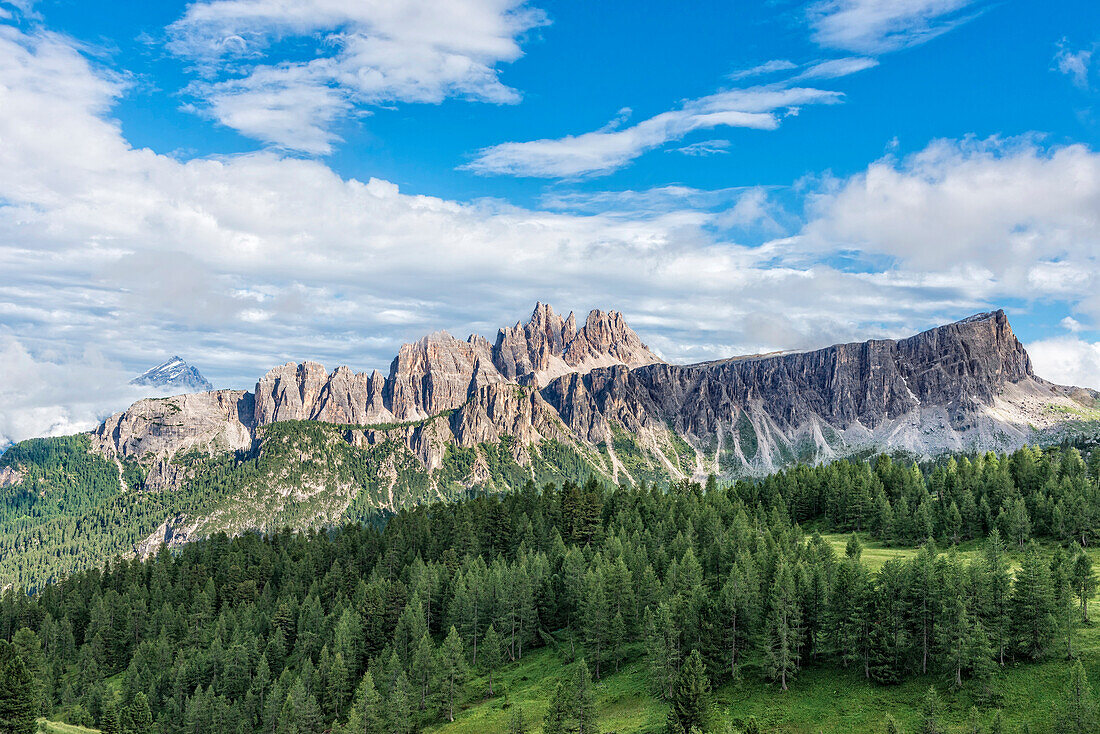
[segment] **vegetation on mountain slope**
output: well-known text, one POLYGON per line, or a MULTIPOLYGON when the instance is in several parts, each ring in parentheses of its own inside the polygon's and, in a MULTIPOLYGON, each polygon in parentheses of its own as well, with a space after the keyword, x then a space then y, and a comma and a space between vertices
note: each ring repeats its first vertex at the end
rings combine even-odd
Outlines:
POLYGON ((783 714, 821 707, 821 727, 841 728, 839 691, 892 711, 908 730, 930 683, 939 691, 942 721, 959 722, 972 704, 984 723, 1001 707, 1007 720, 1043 722, 1022 703, 1061 687, 1066 668, 1057 660, 1080 655, 1095 674, 1095 637, 1084 618, 1097 584, 1092 565, 1100 497, 1100 452, 1024 449, 1011 455, 963 458, 920 469, 888 460, 802 468, 734 486, 606 487, 595 481, 494 494, 400 511, 383 525, 350 524, 330 532, 218 535, 145 561, 125 560, 74 575, 29 594, 10 588, 0 600, 0 634, 36 681, 36 712, 109 731, 209 732, 413 731, 425 727, 459 731, 508 731, 520 711, 529 731, 574 731, 595 721, 600 730, 641 731, 750 727, 749 713, 774 730, 805 731, 806 722, 783 714), (899 558, 862 559, 868 535, 879 548, 898 547, 899 558), (901 551, 924 537, 923 548, 901 551))
MULTIPOLYGON (((440 468, 431 471, 397 438, 370 445, 356 445, 346 440, 349 432, 366 428, 307 421, 286 421, 263 427, 256 452, 211 454, 192 450, 175 455, 170 462, 187 477, 177 489, 146 487, 147 464, 134 461, 113 462, 92 451, 86 435, 22 441, 0 457, 0 467, 16 467, 25 475, 21 483, 0 488, 0 585, 35 586, 102 563, 103 559, 131 552, 166 520, 189 528, 192 539, 223 531, 232 535, 246 531, 337 526, 345 522, 372 521, 398 509, 418 503, 461 498, 477 493, 514 490, 531 481, 541 484, 579 481, 604 470, 569 445, 547 439, 528 448, 530 459, 523 467, 514 458, 515 441, 507 436, 500 442, 467 448, 449 445, 440 468)), ((369 428, 387 433, 405 427, 397 424, 369 428)))

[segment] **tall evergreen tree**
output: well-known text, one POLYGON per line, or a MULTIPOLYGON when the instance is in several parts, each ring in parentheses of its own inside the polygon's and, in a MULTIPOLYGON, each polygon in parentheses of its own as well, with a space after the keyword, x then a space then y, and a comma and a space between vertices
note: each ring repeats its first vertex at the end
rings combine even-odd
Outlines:
POLYGON ((452 626, 440 649, 439 664, 444 708, 448 721, 454 722, 454 715, 455 705, 460 695, 467 673, 467 666, 465 653, 462 640, 454 626, 452 626))
POLYGON ((385 734, 385 716, 382 706, 382 698, 375 686, 371 672, 367 671, 364 675, 355 693, 346 726, 344 728, 344 734, 385 734))
POLYGON ((1068 734, 1093 734, 1097 731, 1098 723, 1095 703, 1083 665, 1078 658, 1070 671, 1064 694, 1063 707, 1057 723, 1058 731, 1068 734))
POLYGON ((481 664, 487 675, 489 687, 489 695, 494 696, 493 681, 494 673, 498 670, 502 662, 502 640, 491 623, 482 640, 481 664))
POLYGON ((36 717, 35 683, 22 659, 16 655, 9 644, 0 639, 0 731, 4 734, 32 734, 37 730, 36 717))
POLYGON ((1050 570, 1043 558, 1037 545, 1033 542, 1028 545, 1015 579, 1012 601, 1013 629, 1016 645, 1021 652, 1032 659, 1038 659, 1044 654, 1056 628, 1053 605, 1054 597, 1051 584, 1050 570))
POLYGON ((686 734, 694 730, 701 732, 709 732, 712 724, 712 702, 710 684, 701 655, 697 650, 693 650, 682 666, 673 689, 667 726, 668 734, 686 734))

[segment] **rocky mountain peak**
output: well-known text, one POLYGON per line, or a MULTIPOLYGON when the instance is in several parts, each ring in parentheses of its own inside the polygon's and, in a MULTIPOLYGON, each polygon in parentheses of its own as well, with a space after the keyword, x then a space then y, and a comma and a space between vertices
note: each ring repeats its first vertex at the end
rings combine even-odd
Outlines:
POLYGON ((594 309, 589 314, 584 325, 570 342, 563 356, 565 362, 576 371, 584 372, 591 369, 619 364, 632 368, 663 361, 647 347, 629 326, 620 312, 594 309))
POLYGON ((565 320, 548 305, 538 302, 527 324, 500 329, 493 350, 493 362, 507 380, 517 380, 528 375, 536 384, 545 384, 551 379, 572 372, 584 372, 595 367, 622 365, 634 367, 661 361, 640 339, 626 323, 621 313, 592 310, 584 326, 578 330, 576 317, 571 311, 565 320))
POLYGON ((144 372, 130 381, 132 385, 171 389, 182 393, 201 392, 213 390, 213 386, 198 370, 177 355, 164 362, 144 372))

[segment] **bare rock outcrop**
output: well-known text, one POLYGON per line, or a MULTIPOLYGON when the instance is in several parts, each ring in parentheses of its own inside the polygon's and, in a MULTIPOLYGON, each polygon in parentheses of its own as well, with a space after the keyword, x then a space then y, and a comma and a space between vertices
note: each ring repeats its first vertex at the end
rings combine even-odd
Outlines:
POLYGON ((93 445, 102 452, 128 458, 167 459, 179 452, 194 448, 205 453, 244 450, 251 448, 255 409, 253 394, 244 391, 221 390, 212 392, 187 394, 168 398, 143 399, 130 406, 127 410, 114 414, 92 432, 93 445))
POLYGON ((663 361, 650 351, 617 311, 591 310, 584 326, 578 330, 575 315, 571 312, 565 320, 548 305, 538 302, 528 322, 499 330, 493 350, 493 362, 506 379, 544 385, 556 377, 575 372, 583 373, 597 367, 624 365, 631 368, 663 361))
POLYGON ((387 382, 385 398, 390 411, 397 421, 421 420, 435 414, 461 406, 477 386, 503 381, 503 377, 493 368, 487 341, 475 336, 466 341, 458 340, 445 331, 431 333, 415 343, 403 345, 391 366, 390 378, 387 382))

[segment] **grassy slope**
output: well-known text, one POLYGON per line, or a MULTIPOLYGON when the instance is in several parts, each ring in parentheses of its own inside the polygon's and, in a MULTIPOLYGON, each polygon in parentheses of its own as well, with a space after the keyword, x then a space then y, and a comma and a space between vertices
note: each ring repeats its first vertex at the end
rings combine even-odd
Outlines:
MULTIPOLYGON (((859 671, 809 666, 798 675, 787 693, 750 671, 740 685, 728 685, 717 691, 716 700, 730 722, 736 724, 754 715, 765 731, 786 734, 848 734, 883 731, 882 717, 889 712, 907 732, 917 731, 922 700, 929 685, 935 685, 943 703, 942 719, 951 734, 965 732, 975 685, 954 691, 945 677, 939 674, 913 678, 898 686, 880 686, 866 682, 859 671)), ((512 706, 520 706, 531 734, 541 733, 541 721, 560 675, 566 670, 562 656, 552 649, 540 649, 502 671, 494 699, 487 698, 487 681, 482 677, 472 679, 467 689, 474 693, 454 722, 426 729, 434 734, 494 734, 507 732, 512 706)), ((1046 663, 1009 665, 996 677, 995 688, 1000 697, 996 706, 979 707, 986 728, 998 706, 1002 709, 1007 732, 1014 732, 1026 722, 1035 734, 1049 732, 1056 705, 1060 703, 1069 665, 1054 652, 1046 663)), ((667 708, 648 694, 644 666, 639 660, 597 683, 600 731, 621 734, 662 732, 667 708)), ((1100 694, 1100 601, 1089 604, 1094 626, 1077 628, 1074 643, 1096 692, 1100 694)), ((892 556, 912 556, 917 550, 910 548, 885 548, 862 537, 864 561, 875 569, 892 556)), ((962 558, 972 559, 980 555, 980 543, 970 542, 959 547, 962 558)), ((826 535, 842 555, 848 535, 826 535)), ((1091 549, 1094 562, 1100 563, 1100 549, 1091 549)))
POLYGON ((59 722, 49 721, 45 719, 38 719, 39 731, 43 731, 49 734, 99 734, 99 730, 59 722))

